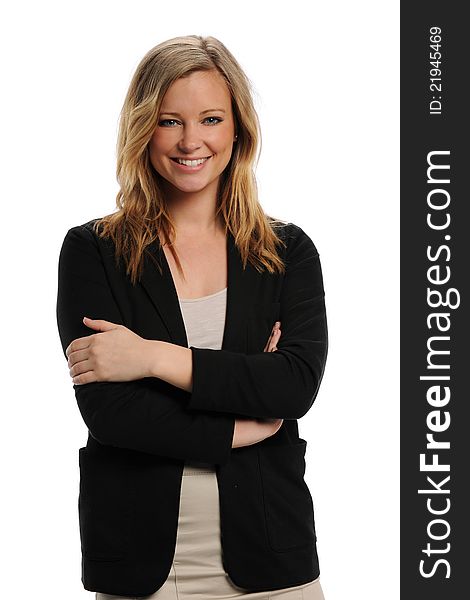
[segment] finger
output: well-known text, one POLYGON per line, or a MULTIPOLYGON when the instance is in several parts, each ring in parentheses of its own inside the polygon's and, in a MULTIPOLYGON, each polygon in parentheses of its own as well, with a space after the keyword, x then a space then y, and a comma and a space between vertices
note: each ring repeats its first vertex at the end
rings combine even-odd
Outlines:
POLYGON ((93 335, 89 335, 91 336, 87 336, 73 340, 66 349, 66 354, 68 358, 72 352, 86 348, 90 345, 93 335))
POLYGON ((273 329, 270 335, 263 351, 265 352, 269 352, 271 347, 272 347, 273 339, 274 339, 276 335, 276 331, 274 330, 273 329))
POLYGON ((270 352, 272 351, 273 347, 275 347, 280 337, 280 330, 276 330, 271 336, 268 345, 267 351, 270 352))
POLYGON ((281 323, 280 321, 276 321, 272 329, 271 333, 265 346, 263 352, 270 352, 273 345, 273 341, 274 339, 274 343, 278 341, 280 334, 280 327, 281 323))
POLYGON ((269 352, 270 350, 272 340, 274 335, 275 335, 276 331, 275 327, 272 328, 270 335, 263 351, 265 352, 269 352))
POLYGON ((86 348, 81 350, 79 350, 73 351, 69 356, 67 363, 69 368, 73 367, 76 364, 82 361, 87 359, 89 354, 89 347, 86 348))
POLYGON ((268 352, 270 347, 270 343, 273 335, 274 333, 274 331, 272 331, 270 335, 263 351, 264 352, 268 352))
POLYGON ((93 382, 98 381, 93 371, 88 371, 88 372, 75 376, 72 381, 74 385, 80 385, 93 382))
POLYGON ((86 326, 95 330, 102 331, 108 331, 120 327, 120 325, 115 323, 100 319, 91 319, 87 317, 83 317, 83 322, 86 326))
POLYGON ((279 341, 279 337, 281 333, 280 329, 273 329, 264 348, 263 352, 271 352, 271 347, 279 341))
POLYGON ((276 351, 277 349, 277 343, 279 340, 280 334, 276 333, 273 337, 269 351, 272 352, 276 351))
POLYGON ((74 365, 69 369, 69 373, 72 378, 80 375, 92 370, 93 367, 89 360, 84 360, 74 365))

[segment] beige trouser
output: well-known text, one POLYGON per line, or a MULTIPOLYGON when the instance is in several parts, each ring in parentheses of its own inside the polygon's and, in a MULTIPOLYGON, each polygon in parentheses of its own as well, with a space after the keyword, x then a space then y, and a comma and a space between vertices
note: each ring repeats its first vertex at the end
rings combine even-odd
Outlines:
MULTIPOLYGON (((174 560, 167 579, 163 586, 150 596, 138 597, 150 600, 232 600, 240 598, 247 600, 324 600, 319 578, 306 584, 265 592, 248 592, 234 585, 223 569, 220 536, 220 520, 217 478, 215 471, 187 465, 183 471, 178 528, 174 560)), ((96 593, 96 600, 136 600, 132 598, 101 593, 96 593)))

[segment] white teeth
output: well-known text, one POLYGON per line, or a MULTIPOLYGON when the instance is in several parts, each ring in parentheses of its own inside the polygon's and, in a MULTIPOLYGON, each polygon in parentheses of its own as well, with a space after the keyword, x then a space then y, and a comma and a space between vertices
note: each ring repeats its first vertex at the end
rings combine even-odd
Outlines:
POLYGON ((178 157, 177 162, 180 164, 185 164, 183 165, 194 167, 200 164, 201 164, 207 160, 207 158, 200 159, 196 160, 189 160, 179 159, 178 157))

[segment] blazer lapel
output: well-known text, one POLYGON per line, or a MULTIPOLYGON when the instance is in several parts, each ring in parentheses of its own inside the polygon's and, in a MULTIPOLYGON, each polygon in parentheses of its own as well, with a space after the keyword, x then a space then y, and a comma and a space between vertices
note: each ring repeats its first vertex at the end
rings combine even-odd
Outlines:
MULTIPOLYGON (((227 238, 227 266, 228 274, 226 318, 222 345, 222 349, 227 350, 244 352, 246 348, 245 322, 249 307, 253 299, 252 294, 255 288, 256 270, 251 267, 249 262, 244 272, 241 258, 232 234, 228 231, 227 238)), ((166 327, 173 343, 183 346, 188 348, 188 341, 176 289, 168 262, 158 241, 147 248, 152 257, 162 266, 162 275, 148 254, 145 255, 143 274, 140 282, 145 289, 166 327)))

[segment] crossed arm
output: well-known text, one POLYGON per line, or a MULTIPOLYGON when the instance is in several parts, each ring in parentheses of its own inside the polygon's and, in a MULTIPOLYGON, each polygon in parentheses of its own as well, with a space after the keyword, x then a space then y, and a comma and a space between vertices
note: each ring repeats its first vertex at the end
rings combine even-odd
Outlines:
MULTIPOLYGON (((145 377, 157 377, 172 385, 188 392, 192 392, 192 353, 190 349, 163 341, 143 339, 124 326, 103 320, 94 320, 84 317, 84 324, 99 333, 74 340, 69 345, 66 350, 70 375, 75 385, 99 381, 128 381, 145 377)), ((236 419, 232 443, 234 448, 257 443, 277 432, 283 423, 283 419, 236 419)), ((281 335, 280 322, 276 322, 265 346, 264 352, 275 352, 281 335)))
MULTIPOLYGON (((84 317, 83 324, 103 335, 91 335, 71 341, 65 352, 68 359, 69 372, 74 384, 80 385, 98 381, 131 381, 147 377, 157 377, 172 385, 188 392, 192 392, 192 349, 163 341, 144 339, 122 325, 103 320, 95 320, 84 317)), ((275 322, 263 352, 275 352, 281 334, 280 322, 275 322)))
POLYGON ((57 306, 57 321, 63 350, 84 351, 77 343, 89 348, 94 364, 87 364, 83 354, 77 362, 83 364, 74 371, 74 391, 81 414, 92 436, 102 444, 131 449, 178 459, 191 459, 222 464, 230 458, 236 418, 257 419, 298 419, 308 411, 314 400, 323 374, 327 351, 327 335, 322 278, 318 254, 310 238, 296 225, 289 228, 294 238, 288 248, 286 273, 281 292, 282 339, 275 353, 260 352, 250 355, 224 350, 217 351, 203 348, 183 348, 162 342, 153 346, 159 353, 143 351, 143 340, 123 326, 123 316, 109 285, 97 239, 86 226, 77 226, 67 232, 60 252, 57 306), (99 357, 107 354, 96 350, 108 341, 109 356, 121 355, 121 367, 111 376, 103 371, 105 365, 99 357), (178 361, 169 360, 169 351, 182 353, 184 367, 175 374, 170 372, 178 361), (84 315, 97 316, 108 321, 82 320, 84 315), (141 369, 138 380, 134 381, 136 366, 141 369), (147 373, 159 373, 160 377, 148 377, 147 373), (101 370, 101 375, 94 379, 92 373, 101 370), (187 360, 192 351, 192 364, 187 360))

